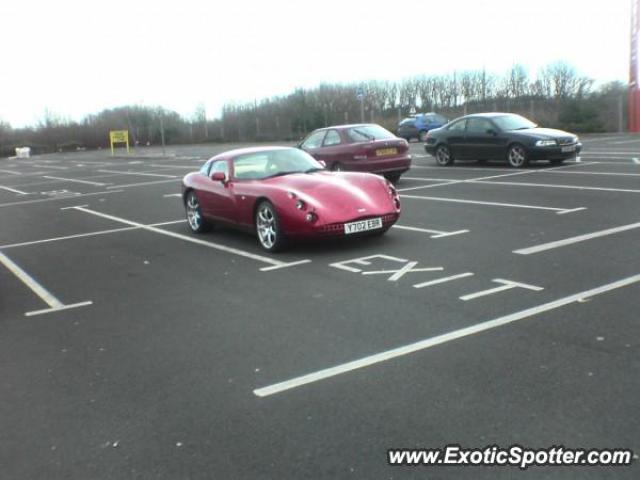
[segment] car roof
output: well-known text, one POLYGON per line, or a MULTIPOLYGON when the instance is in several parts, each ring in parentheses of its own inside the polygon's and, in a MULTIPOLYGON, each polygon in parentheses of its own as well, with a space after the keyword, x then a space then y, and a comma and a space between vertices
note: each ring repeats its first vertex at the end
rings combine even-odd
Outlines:
POLYGON ((518 115, 513 113, 507 112, 485 112, 483 113, 476 113, 467 115, 460 118, 470 118, 474 117, 489 118, 493 118, 501 116, 510 115, 518 115))
POLYGON ((369 126, 380 126, 380 125, 372 123, 358 123, 356 124, 351 124, 337 125, 325 127, 314 130, 314 132, 325 130, 334 129, 341 130, 349 128, 351 128, 369 126))

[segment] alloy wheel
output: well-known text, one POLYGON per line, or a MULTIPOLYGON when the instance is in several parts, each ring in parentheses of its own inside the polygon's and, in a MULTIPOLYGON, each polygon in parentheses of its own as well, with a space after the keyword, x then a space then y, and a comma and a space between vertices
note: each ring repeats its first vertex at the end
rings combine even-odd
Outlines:
POLYGON ((524 148, 520 145, 514 145, 509 149, 508 156, 508 161, 511 166, 517 168, 523 167, 526 162, 526 152, 524 148))
POLYGON ((437 148, 436 155, 436 160, 438 164, 444 166, 448 165, 451 161, 451 156, 448 147, 442 145, 437 148))
POLYGON ((192 193, 190 193, 187 199, 186 209, 187 211, 187 217, 189 225, 192 230, 197 232, 201 228, 202 224, 202 219, 199 208, 199 204, 196 195, 192 193))
POLYGON ((277 241, 277 230, 276 219, 273 211, 268 204, 264 204, 258 209, 256 225, 257 224, 258 237, 262 246, 267 249, 272 249, 277 241))

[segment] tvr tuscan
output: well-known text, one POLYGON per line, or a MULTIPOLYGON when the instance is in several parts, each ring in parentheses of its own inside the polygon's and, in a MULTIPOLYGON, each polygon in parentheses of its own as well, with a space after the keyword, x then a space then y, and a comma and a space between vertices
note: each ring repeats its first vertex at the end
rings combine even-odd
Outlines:
POLYGON ((349 237, 359 235, 382 235, 398 220, 401 210, 399 195, 391 182, 377 175, 357 172, 332 172, 325 170, 324 165, 302 150, 284 147, 259 147, 233 150, 217 155, 206 162, 199 171, 187 174, 183 179, 182 192, 189 228, 196 233, 200 233, 217 224, 225 224, 256 233, 260 247, 271 252, 281 250, 288 240, 313 237, 349 237))

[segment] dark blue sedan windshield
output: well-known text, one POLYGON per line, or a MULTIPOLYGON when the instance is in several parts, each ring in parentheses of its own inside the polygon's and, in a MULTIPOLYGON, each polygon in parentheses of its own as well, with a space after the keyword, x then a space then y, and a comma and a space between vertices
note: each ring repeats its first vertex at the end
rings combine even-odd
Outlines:
POLYGON ((538 127, 536 124, 521 116, 513 114, 514 115, 507 115, 495 117, 494 116, 493 120, 498 126, 501 130, 505 131, 526 129, 538 127))

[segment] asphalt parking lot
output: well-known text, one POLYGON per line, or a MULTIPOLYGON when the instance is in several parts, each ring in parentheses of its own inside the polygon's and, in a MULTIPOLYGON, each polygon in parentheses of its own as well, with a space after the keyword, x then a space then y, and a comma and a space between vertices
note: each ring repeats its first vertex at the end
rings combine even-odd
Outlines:
POLYGON ((439 448, 451 443, 471 447, 522 445, 537 448, 561 445, 572 448, 628 448, 640 454, 640 300, 640 138, 628 135, 585 136, 580 160, 552 168, 542 164, 516 171, 503 164, 466 162, 439 168, 418 142, 411 145, 415 166, 398 182, 404 208, 399 223, 382 238, 297 245, 280 255, 263 254, 252 236, 227 230, 196 236, 188 231, 179 194, 181 177, 230 145, 186 147, 149 148, 111 157, 109 151, 62 153, 22 159, 0 159, 0 432, 0 477, 10 479, 76 479, 429 478, 640 478, 638 462, 626 467, 535 467, 523 472, 513 467, 391 467, 387 462, 388 448, 439 448))

